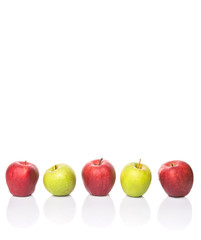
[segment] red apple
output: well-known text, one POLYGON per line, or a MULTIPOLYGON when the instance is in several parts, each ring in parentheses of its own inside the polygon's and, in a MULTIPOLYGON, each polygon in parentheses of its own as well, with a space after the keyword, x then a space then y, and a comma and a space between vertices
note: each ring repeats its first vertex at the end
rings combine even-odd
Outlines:
POLYGON ((36 166, 33 164, 26 161, 22 162, 23 161, 16 161, 18 162, 14 162, 8 166, 6 173, 6 180, 10 193, 15 196, 22 197, 28 196, 30 195, 34 192, 36 184, 38 180, 39 176, 39 172, 36 166))
POLYGON ((160 168, 158 173, 160 182, 163 188, 168 195, 172 197, 183 197, 187 195, 190 191, 192 187, 193 183, 193 172, 190 166, 190 165, 183 161, 178 160, 174 160, 163 164, 160 168))
POLYGON ((87 190, 91 195, 100 196, 104 196, 108 194, 111 190, 115 182, 116 176, 115 170, 112 164, 108 161, 101 158, 102 159, 97 159, 89 162, 83 167, 82 172, 82 178, 85 186, 87 190))

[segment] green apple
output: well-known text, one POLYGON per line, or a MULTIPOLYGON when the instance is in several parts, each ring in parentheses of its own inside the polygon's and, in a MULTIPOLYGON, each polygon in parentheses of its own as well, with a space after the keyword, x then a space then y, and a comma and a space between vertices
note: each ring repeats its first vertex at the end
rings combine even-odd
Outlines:
POLYGON ((151 173, 150 169, 145 165, 140 163, 141 161, 141 158, 139 162, 139 163, 137 163, 133 162, 126 165, 123 169, 121 173, 120 178, 122 188, 127 195, 133 197, 139 197, 143 195, 146 192, 150 185, 152 176, 151 173))
POLYGON ((52 194, 56 196, 65 196, 70 194, 73 190, 75 186, 76 182, 76 176, 72 168, 66 164, 60 163, 61 164, 57 164, 50 168, 46 171, 43 177, 43 182, 46 189, 52 194))

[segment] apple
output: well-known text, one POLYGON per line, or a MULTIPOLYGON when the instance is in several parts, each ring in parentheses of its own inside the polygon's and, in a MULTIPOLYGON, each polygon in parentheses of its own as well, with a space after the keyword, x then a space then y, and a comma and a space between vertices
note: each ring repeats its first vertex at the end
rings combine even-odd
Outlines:
POLYGON ((91 195, 98 196, 106 196, 111 190, 114 184, 116 179, 116 175, 115 170, 112 164, 108 161, 102 158, 100 159, 92 160, 85 165, 82 170, 82 178, 86 189, 91 195))
POLYGON ((34 191, 39 177, 39 172, 37 167, 33 164, 26 161, 17 161, 9 165, 6 171, 6 180, 8 188, 11 194, 18 197, 23 197, 31 195, 34 191))
POLYGON ((165 163, 161 166, 158 172, 159 178, 159 180, 163 188, 168 195, 172 197, 183 197, 187 195, 190 191, 192 187, 194 178, 193 176, 193 172, 190 166, 190 165, 183 161, 179 160, 174 160, 165 163))
POLYGON ((123 190, 128 196, 133 197, 139 197, 143 195, 148 189, 150 185, 152 177, 150 169, 144 164, 141 164, 141 160, 140 158, 139 163, 133 162, 126 165, 121 172, 120 179, 121 185, 123 190))
POLYGON ((74 190, 76 182, 76 176, 72 168, 65 164, 61 163, 53 166, 46 171, 43 177, 43 182, 45 187, 52 195, 59 196, 66 196, 68 195, 74 190))

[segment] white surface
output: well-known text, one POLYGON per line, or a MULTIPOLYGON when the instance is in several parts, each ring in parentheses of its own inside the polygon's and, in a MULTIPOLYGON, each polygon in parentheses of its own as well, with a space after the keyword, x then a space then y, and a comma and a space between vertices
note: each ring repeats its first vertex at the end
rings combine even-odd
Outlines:
POLYGON ((148 239, 152 238, 173 239, 193 239, 200 238, 200 197, 201 121, 200 108, 201 96, 200 92, 201 64, 201 1, 149 1, 48 1, 41 0, 29 1, 9 1, 0 0, 0 159, 1 163, 0 174, 0 215, 1 235, 6 239, 82 239, 86 238, 91 239, 148 239), (168 198, 158 182, 157 172, 161 164, 172 159, 178 159, 186 161, 192 166, 195 176, 194 186, 190 194, 184 199, 176 199, 168 198), (116 183, 108 198, 98 198, 89 196, 85 190, 81 178, 81 170, 85 163, 99 157, 109 160, 115 167, 117 175, 116 183), (12 162, 25 159, 37 165, 40 172, 40 178, 33 196, 25 199, 12 197, 8 191, 4 177, 7 166, 12 162), (153 179, 149 189, 142 199, 133 199, 126 197, 121 188, 119 178, 120 172, 124 165, 132 161, 140 159, 151 168, 153 179), (58 162, 63 162, 72 166, 77 176, 77 185, 70 198, 57 198, 50 196, 43 186, 42 177, 46 169, 58 162))

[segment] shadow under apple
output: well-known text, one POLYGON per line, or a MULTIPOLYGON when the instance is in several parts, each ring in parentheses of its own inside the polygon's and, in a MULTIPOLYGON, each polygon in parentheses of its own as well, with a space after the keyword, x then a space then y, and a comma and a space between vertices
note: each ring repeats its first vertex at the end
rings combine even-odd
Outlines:
POLYGON ((192 218, 192 207, 190 202, 187 198, 183 197, 180 198, 166 197, 162 202, 159 207, 158 212, 158 220, 161 225, 169 229, 173 230, 177 230, 186 228, 190 223, 192 218))
POLYGON ((143 225, 149 221, 150 220, 151 212, 150 208, 145 198, 143 197, 134 198, 127 196, 125 196, 122 201, 120 207, 120 216, 122 221, 127 225, 132 226, 136 226, 143 225))
POLYGON ((74 218, 76 211, 76 204, 72 196, 68 195, 70 196, 58 197, 54 196, 50 196, 46 201, 43 208, 44 215, 50 220, 55 223, 60 224, 64 224, 69 222, 74 218))
POLYGON ((100 196, 102 197, 89 195, 86 198, 82 207, 82 218, 85 224, 89 225, 89 226, 101 228, 102 227, 106 227, 112 224, 113 221, 115 217, 115 208, 112 200, 110 196, 109 195, 105 196, 100 196))
POLYGON ((7 219, 10 224, 15 227, 24 228, 28 227, 36 223, 39 217, 39 210, 34 197, 33 196, 23 197, 16 197, 12 196, 9 201, 7 208, 7 219))

